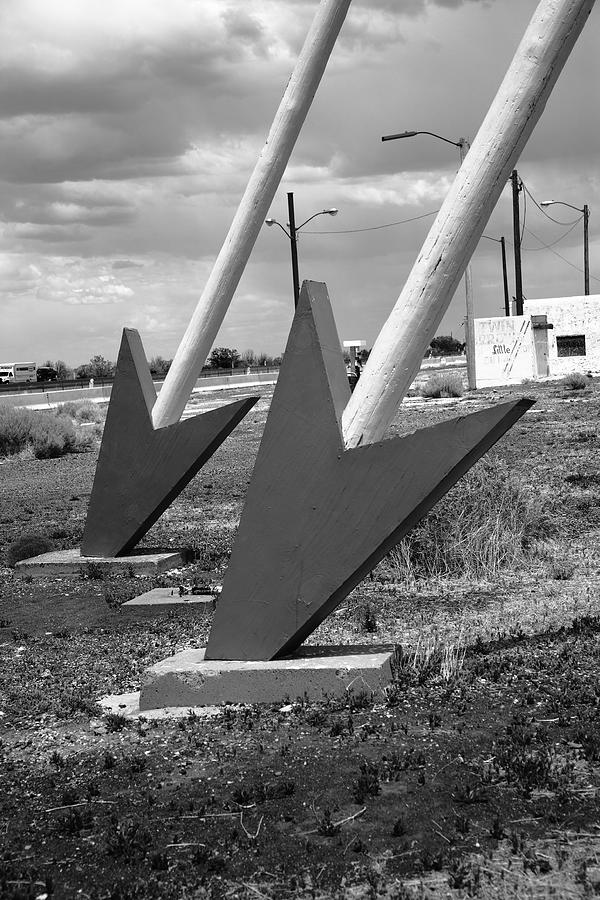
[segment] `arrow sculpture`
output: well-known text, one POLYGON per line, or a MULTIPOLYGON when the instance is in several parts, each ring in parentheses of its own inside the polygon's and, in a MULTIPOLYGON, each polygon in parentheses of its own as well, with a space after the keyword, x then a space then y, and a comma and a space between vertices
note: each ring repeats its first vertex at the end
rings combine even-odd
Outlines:
POLYGON ((157 399, 150 379, 137 332, 126 330, 128 349, 121 344, 119 387, 114 386, 81 548, 82 555, 107 556, 125 552, 143 535, 248 410, 255 400, 204 416, 193 425, 175 429, 222 322, 281 179, 352 0, 321 0, 262 150, 216 262, 157 399), (136 423, 134 439, 128 419, 130 407, 136 423), (206 449, 200 449, 194 461, 194 447, 202 447, 205 441, 206 449), (147 410, 151 416, 152 434, 147 419, 147 410), (128 388, 134 393, 130 400, 126 395, 128 388))
POLYGON ((154 429, 151 416, 156 394, 140 337, 136 330, 124 328, 113 387, 81 547, 81 556, 106 557, 117 556, 132 548, 149 529, 257 401, 259 397, 251 397, 193 417, 168 427, 154 429))
POLYGON ((382 558, 483 454, 529 409, 533 401, 522 399, 421 430, 407 436, 345 450, 340 418, 351 393, 325 284, 305 281, 247 496, 233 553, 228 567, 205 654, 205 659, 264 660, 290 655, 382 558))

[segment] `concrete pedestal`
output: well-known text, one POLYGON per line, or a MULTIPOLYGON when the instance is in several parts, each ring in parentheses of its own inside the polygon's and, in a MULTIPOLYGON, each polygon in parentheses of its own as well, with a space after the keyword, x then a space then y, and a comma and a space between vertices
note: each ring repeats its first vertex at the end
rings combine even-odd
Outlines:
POLYGON ((90 557, 82 556, 79 548, 66 550, 50 552, 18 562, 15 567, 19 574, 35 577, 76 576, 81 577, 93 571, 106 576, 124 574, 147 575, 159 574, 178 567, 184 563, 180 551, 162 552, 142 551, 117 557, 90 557))
POLYGON ((184 609, 189 609, 199 613, 206 613, 214 609, 216 601, 214 595, 210 594, 186 595, 180 596, 178 587, 159 587, 146 592, 122 604, 121 611, 125 613, 137 614, 141 612, 159 613, 178 612, 184 609))
POLYGON ((380 694, 391 680, 394 651, 392 647, 307 647, 300 649, 293 657, 271 661, 204 660, 204 649, 185 650, 152 666, 145 674, 140 694, 139 707, 140 711, 170 707, 185 707, 210 706, 227 703, 241 704, 289 702, 301 697, 318 702, 330 697, 340 697, 351 691, 356 694, 366 692, 380 694))

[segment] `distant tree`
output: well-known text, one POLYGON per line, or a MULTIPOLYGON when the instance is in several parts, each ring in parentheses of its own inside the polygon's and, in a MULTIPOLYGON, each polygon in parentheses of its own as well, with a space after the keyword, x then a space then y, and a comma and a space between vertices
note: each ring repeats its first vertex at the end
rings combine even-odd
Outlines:
POLYGON ((71 380, 74 376, 73 369, 68 366, 63 360, 56 360, 55 362, 47 361, 44 365, 50 366, 56 370, 57 374, 57 380, 71 380))
POLYGON ((90 364, 83 364, 75 368, 75 378, 80 379, 89 379, 91 376, 91 368, 90 364))
POLYGON ((77 379, 102 378, 111 377, 114 373, 114 364, 100 355, 96 355, 90 359, 89 363, 81 365, 75 369, 75 376, 77 379))
POLYGON ((222 348, 213 348, 209 357, 210 366, 213 368, 233 368, 238 364, 240 357, 237 349, 233 349, 221 347, 222 348))
POLYGON ((165 376, 169 370, 172 360, 165 360, 162 356, 158 355, 150 359, 149 365, 150 371, 153 376, 165 376))
POLYGON ((111 377, 114 373, 114 364, 100 355, 96 355, 90 359, 89 365, 90 367, 90 377, 96 378, 111 377))
POLYGON ((257 366, 257 358, 256 354, 253 349, 249 349, 242 352, 241 359, 242 365, 247 366, 257 366))
POLYGON ((433 338, 429 345, 431 350, 432 355, 452 355, 462 353, 464 345, 459 341, 450 335, 441 335, 433 338))

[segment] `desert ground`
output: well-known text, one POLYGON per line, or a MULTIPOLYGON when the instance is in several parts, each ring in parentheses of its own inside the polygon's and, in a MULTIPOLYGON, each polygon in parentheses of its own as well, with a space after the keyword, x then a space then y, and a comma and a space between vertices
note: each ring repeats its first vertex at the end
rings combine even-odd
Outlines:
MULTIPOLYGON (((159 577, 106 577, 92 567, 77 578, 24 578, 12 565, 15 543, 25 535, 43 539, 58 549, 79 546, 99 448, 43 460, 26 451, 0 458, 0 897, 123 900, 131 898, 422 898, 589 897, 600 895, 600 547, 599 382, 591 378, 579 390, 564 382, 474 392, 449 400, 408 399, 389 431, 400 434, 522 395, 535 397, 535 406, 438 505, 415 532, 384 560, 308 640, 317 644, 395 645, 395 679, 383 694, 360 687, 341 699, 313 703, 300 696, 272 706, 238 706, 188 711, 178 718, 129 717, 100 707, 102 697, 138 690, 145 667, 185 647, 205 645, 212 613, 185 606, 168 616, 125 612, 122 603, 154 586, 170 585, 184 595, 219 591, 273 391, 262 387, 260 401, 144 539, 143 547, 186 549, 186 565, 159 577)), ((197 398, 188 410, 201 409, 251 392, 243 390, 197 398)))

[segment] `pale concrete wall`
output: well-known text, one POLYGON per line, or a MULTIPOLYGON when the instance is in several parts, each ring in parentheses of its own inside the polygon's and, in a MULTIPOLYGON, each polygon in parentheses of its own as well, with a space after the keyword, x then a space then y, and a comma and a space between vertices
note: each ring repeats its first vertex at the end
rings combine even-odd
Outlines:
POLYGON ((493 317, 475 320, 476 378, 478 387, 485 387, 518 383, 533 377, 534 367, 531 321, 528 317, 493 317))
POLYGON ((538 340, 542 334, 547 334, 548 344, 548 376, 557 378, 575 372, 600 373, 600 295, 534 299, 524 302, 524 316, 483 318, 475 320, 476 373, 478 387, 513 384, 538 377, 531 321, 532 316, 546 316, 548 325, 553 326, 546 331, 538 332, 538 340), (558 356, 557 338, 577 335, 585 335, 585 356, 558 356))
POLYGON ((529 300, 524 303, 525 316, 538 315, 546 315, 549 324, 554 326, 548 332, 548 360, 550 376, 561 376, 575 372, 600 372, 600 295, 595 295, 529 300), (585 335, 586 352, 585 356, 559 357, 557 350, 556 337, 585 335))

